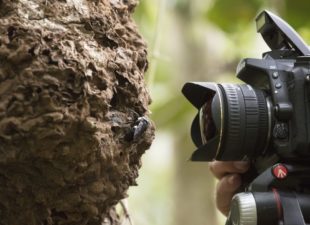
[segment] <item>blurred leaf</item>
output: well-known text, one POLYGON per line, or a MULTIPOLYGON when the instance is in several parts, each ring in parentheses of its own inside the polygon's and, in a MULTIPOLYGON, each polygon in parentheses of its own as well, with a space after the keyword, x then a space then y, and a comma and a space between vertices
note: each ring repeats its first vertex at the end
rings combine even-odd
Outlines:
POLYGON ((153 104, 151 108, 154 113, 151 118, 155 121, 156 126, 161 129, 170 129, 177 130, 185 126, 183 123, 184 121, 188 120, 190 121, 195 114, 195 110, 191 105, 184 97, 180 92, 177 94, 166 99, 166 101, 157 102, 157 104, 153 104))
POLYGON ((308 26, 308 30, 310 27, 310 21, 309 17, 310 7, 309 0, 301 0, 295 1, 287 0, 285 1, 286 5, 285 18, 290 25, 296 29, 303 27, 308 26))
POLYGON ((240 0, 236 0, 232 1, 228 0, 216 0, 213 5, 209 10, 206 15, 209 20, 222 29, 227 32, 235 32, 240 30, 247 26, 251 23, 257 14, 259 9, 263 6, 263 0, 246 0, 248 1, 240 0))
POLYGON ((134 17, 136 21, 138 21, 139 24, 143 21, 148 24, 150 24, 154 23, 155 17, 156 11, 155 13, 154 3, 151 2, 146 0, 143 0, 142 2, 141 0, 134 14, 134 17))
POLYGON ((190 16, 192 4, 191 1, 185 0, 178 0, 176 5, 175 8, 176 12, 182 14, 185 18, 189 18, 190 16))
POLYGON ((154 35, 154 25, 156 21, 156 17, 157 9, 152 1, 148 0, 141 0, 139 4, 135 11, 134 15, 134 19, 137 23, 139 27, 140 32, 142 33, 144 38, 147 40, 152 40, 152 39, 154 35))
POLYGON ((309 27, 304 27, 298 30, 300 35, 301 35, 305 42, 309 44, 308 45, 310 44, 310 31, 309 27))

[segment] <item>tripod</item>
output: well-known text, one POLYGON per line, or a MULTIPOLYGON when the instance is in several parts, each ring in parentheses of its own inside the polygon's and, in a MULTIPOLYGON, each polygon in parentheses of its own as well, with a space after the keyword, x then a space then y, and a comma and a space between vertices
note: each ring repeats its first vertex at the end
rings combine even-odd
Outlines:
POLYGON ((262 173, 247 187, 247 191, 236 194, 232 201, 230 213, 226 222, 226 225, 310 225, 310 194, 309 190, 310 178, 310 167, 305 165, 296 165, 279 163, 267 169, 262 173))

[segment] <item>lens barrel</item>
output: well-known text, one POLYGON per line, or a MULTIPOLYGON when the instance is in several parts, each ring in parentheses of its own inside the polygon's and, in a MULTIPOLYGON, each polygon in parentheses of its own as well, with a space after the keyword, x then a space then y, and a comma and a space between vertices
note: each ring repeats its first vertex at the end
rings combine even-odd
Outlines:
POLYGON ((262 90, 252 88, 250 85, 243 84, 239 85, 229 84, 223 84, 219 86, 222 92, 224 113, 224 127, 221 150, 216 158, 220 160, 239 160, 252 158, 258 155, 267 145, 268 131, 269 128, 268 123, 268 108, 267 101, 262 90))
POLYGON ((253 87, 247 84, 220 84, 205 82, 197 82, 195 83, 186 83, 183 88, 183 93, 188 99, 199 111, 192 124, 191 132, 193 141, 198 148, 193 154, 191 160, 196 161, 211 161, 215 159, 223 161, 243 160, 250 159, 262 154, 269 144, 271 130, 272 116, 271 103, 265 95, 264 91, 253 87))

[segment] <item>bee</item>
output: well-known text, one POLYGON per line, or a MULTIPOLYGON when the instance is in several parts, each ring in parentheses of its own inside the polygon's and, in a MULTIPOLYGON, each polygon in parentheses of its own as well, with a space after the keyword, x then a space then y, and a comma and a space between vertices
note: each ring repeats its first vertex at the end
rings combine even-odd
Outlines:
POLYGON ((145 132, 148 128, 150 124, 149 118, 145 116, 141 116, 136 112, 130 109, 132 115, 128 118, 128 114, 120 113, 113 113, 110 115, 110 119, 112 123, 111 128, 114 134, 123 139, 127 142, 134 142, 138 140, 145 132), (124 135, 119 136, 117 135, 122 134, 124 135))
POLYGON ((143 134, 147 129, 150 123, 148 119, 147 118, 143 116, 144 117, 139 117, 135 123, 132 129, 133 137, 134 142, 136 140, 143 135, 143 134))
POLYGON ((146 117, 142 116, 143 117, 138 117, 129 131, 126 136, 126 140, 129 142, 136 141, 142 136, 147 129, 150 123, 148 119, 146 117))

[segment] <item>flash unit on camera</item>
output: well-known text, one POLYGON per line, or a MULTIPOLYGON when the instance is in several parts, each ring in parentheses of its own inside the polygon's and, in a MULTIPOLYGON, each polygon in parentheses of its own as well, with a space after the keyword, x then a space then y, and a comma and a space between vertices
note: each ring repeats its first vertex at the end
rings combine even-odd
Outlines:
POLYGON ((262 28, 263 28, 266 23, 266 18, 265 14, 259 14, 261 15, 257 18, 256 23, 257 32, 260 32, 262 28))

